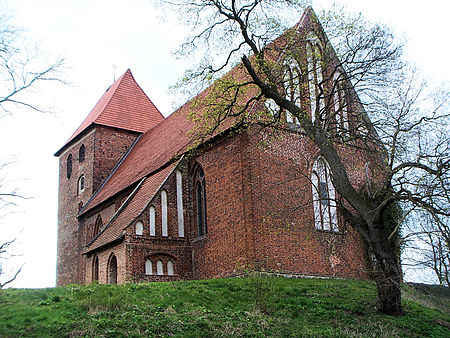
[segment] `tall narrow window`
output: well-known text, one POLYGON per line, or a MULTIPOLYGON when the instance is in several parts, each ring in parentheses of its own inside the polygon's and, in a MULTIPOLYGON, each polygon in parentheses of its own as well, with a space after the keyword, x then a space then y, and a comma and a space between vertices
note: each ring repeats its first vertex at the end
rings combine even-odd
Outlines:
POLYGON ((103 227, 102 219, 100 215, 99 215, 96 220, 94 226, 93 237, 95 237, 99 234, 103 227))
POLYGON ((70 178, 71 177, 72 169, 72 156, 70 153, 67 159, 66 168, 66 174, 67 178, 70 178))
POLYGON ((156 236, 156 225, 155 210, 154 206, 150 206, 149 213, 150 232, 150 236, 156 236))
POLYGON ((179 170, 176 173, 176 177, 177 199, 177 205, 178 227, 178 237, 184 237, 184 217, 183 212, 184 214, 183 207, 182 185, 182 174, 179 170))
POLYGON ((152 263, 150 259, 147 259, 145 263, 145 274, 147 275, 151 275, 153 274, 152 263))
POLYGON ((347 133, 349 129, 348 114, 348 109, 346 100, 345 89, 342 77, 342 74, 336 73, 334 77, 334 82, 333 86, 334 90, 334 105, 336 124, 336 129, 337 133, 343 134, 347 133))
POLYGON ((143 225, 142 221, 138 221, 136 224, 136 235, 138 236, 142 236, 143 234, 143 225))
POLYGON ((324 108, 324 93, 321 93, 321 88, 323 88, 323 76, 321 50, 320 52, 319 43, 317 37, 311 36, 311 40, 307 42, 306 47, 307 53, 307 60, 308 78, 310 99, 311 111, 311 117, 313 124, 315 121, 317 113, 321 113, 324 108), (319 103, 319 107, 317 107, 317 103, 319 103))
MULTIPOLYGON (((289 59, 285 61, 284 85, 285 91, 285 98, 296 104, 299 107, 301 103, 300 98, 301 91, 300 93, 300 68, 297 62, 293 59, 289 59)), ((286 115, 286 121, 289 123, 298 123, 296 118, 289 112, 287 110, 286 115)))
POLYGON ((161 193, 161 210, 162 230, 162 236, 163 236, 167 237, 168 235, 167 213, 167 192, 164 190, 162 190, 161 193))
POLYGON ((80 147, 79 152, 79 162, 83 162, 85 159, 85 147, 83 143, 80 147))
POLYGON ((174 276, 174 270, 173 263, 170 259, 167 263, 167 274, 172 276, 173 274, 174 276))
POLYGON ((77 183, 78 189, 78 194, 81 194, 85 189, 85 179, 84 175, 81 175, 79 179, 78 180, 78 185, 77 183))
POLYGON ((312 183, 312 190, 315 226, 317 229, 331 231, 338 231, 335 195, 335 190, 331 180, 329 167, 327 163, 323 158, 319 157, 313 165, 313 170, 311 179, 312 183))
POLYGON ((194 181, 195 183, 195 192, 197 223, 198 235, 199 237, 204 236, 207 232, 207 224, 206 201, 206 187, 204 173, 200 166, 197 170, 194 181))
POLYGON ((163 272, 163 264, 161 260, 158 260, 157 263, 157 275, 161 275, 165 274, 163 272))

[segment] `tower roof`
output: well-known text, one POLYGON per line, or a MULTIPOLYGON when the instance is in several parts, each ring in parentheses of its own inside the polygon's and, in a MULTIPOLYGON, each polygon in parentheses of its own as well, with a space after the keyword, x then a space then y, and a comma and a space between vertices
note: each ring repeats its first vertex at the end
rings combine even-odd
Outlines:
POLYGON ((96 124, 143 133, 152 128, 164 120, 163 116, 137 83, 134 78, 129 68, 125 73, 112 84, 104 94, 86 118, 68 140, 61 149, 54 154, 58 157, 66 147, 78 136, 92 124, 96 124))

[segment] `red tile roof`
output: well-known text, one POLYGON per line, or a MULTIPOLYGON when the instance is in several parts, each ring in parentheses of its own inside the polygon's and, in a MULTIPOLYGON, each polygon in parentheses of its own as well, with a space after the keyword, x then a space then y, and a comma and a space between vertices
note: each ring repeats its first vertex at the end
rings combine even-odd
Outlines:
POLYGON ((105 227, 103 231, 86 246, 84 253, 90 252, 118 239, 123 235, 127 226, 135 220, 135 218, 141 214, 151 201, 162 185, 176 167, 178 163, 178 161, 151 176, 144 178, 141 182, 115 214, 112 219, 105 227))
MULTIPOLYGON (((98 192, 82 211, 83 214, 135 183, 144 177, 161 168, 176 157, 181 155, 200 142, 198 135, 204 133, 201 129, 202 121, 202 114, 206 111, 205 106, 210 100, 209 94, 215 97, 215 90, 221 90, 213 85, 173 113, 159 124, 142 135, 123 161, 105 182, 98 192), (195 122, 188 113, 195 111, 195 122)), ((231 119, 222 122, 219 129, 215 131, 214 136, 221 132, 236 124, 236 120, 231 119)), ((236 78, 242 77, 242 69, 236 67, 226 76, 232 76, 236 78)), ((245 95, 253 95, 250 91, 245 95)), ((213 136, 207 135, 207 139, 213 136)))
POLYGON ((142 133, 152 128, 164 120, 163 116, 147 96, 136 82, 129 68, 120 78, 116 80, 104 94, 87 117, 77 129, 65 144, 55 155, 59 155, 66 146, 76 137, 91 125, 96 124, 134 131, 142 133))

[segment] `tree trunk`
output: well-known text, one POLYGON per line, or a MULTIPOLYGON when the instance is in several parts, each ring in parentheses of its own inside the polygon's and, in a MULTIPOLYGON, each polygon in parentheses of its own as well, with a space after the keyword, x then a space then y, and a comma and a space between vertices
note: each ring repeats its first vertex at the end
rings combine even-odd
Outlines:
POLYGON ((377 307, 380 312, 390 315, 399 316, 404 314, 401 301, 401 283, 402 279, 399 264, 395 261, 385 260, 380 264, 376 264, 375 279, 377 287, 377 307))

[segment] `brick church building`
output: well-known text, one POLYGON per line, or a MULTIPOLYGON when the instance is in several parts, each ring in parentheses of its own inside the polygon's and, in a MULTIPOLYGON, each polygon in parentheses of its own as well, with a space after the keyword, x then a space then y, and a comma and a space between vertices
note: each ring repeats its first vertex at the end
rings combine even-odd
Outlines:
MULTIPOLYGON (((202 141, 195 137, 197 119, 191 117, 199 108, 198 102, 190 101, 165 118, 138 85, 128 69, 104 94, 87 117, 55 155, 59 157, 59 188, 57 286, 75 283, 117 283, 179 280, 224 277, 240 274, 245 268, 258 269, 286 274, 367 278, 367 262, 364 245, 360 237, 341 217, 334 201, 337 197, 330 179, 328 167, 317 148, 300 130, 293 117, 285 114, 283 126, 275 130, 265 129, 250 123, 244 128, 237 128, 235 123, 229 123, 218 132, 202 141)), ((361 169, 366 163, 362 157, 350 151, 345 158, 352 180, 359 185, 361 169)), ((314 83, 301 87, 299 100, 313 112, 314 83)), ((296 27, 301 35, 309 27, 313 12, 307 10, 296 27)), ((254 112, 267 110, 270 105, 262 100, 251 107, 254 112)), ((310 60, 291 62, 289 66, 292 72, 301 70, 300 64, 310 60)), ((311 50, 320 44, 320 39, 312 38, 306 42, 311 50)), ((334 107, 340 104, 337 97, 334 107)))

